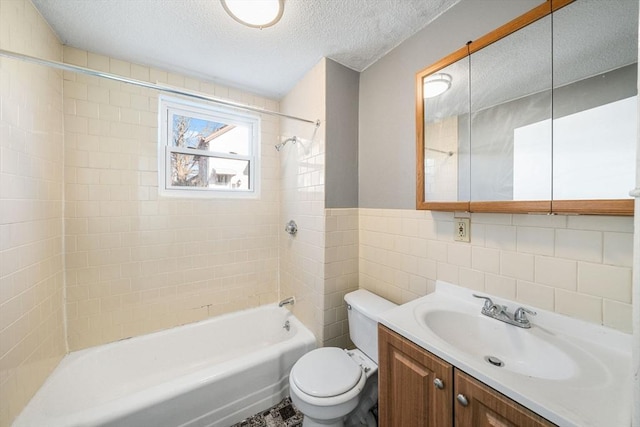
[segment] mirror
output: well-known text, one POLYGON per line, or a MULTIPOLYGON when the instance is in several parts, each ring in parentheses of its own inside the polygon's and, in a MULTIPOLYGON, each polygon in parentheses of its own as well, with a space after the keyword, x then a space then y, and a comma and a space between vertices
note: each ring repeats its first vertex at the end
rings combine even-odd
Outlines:
POLYGON ((629 192, 634 186, 637 131, 637 64, 638 42, 638 2, 634 0, 619 0, 615 1, 576 1, 553 13, 554 100, 553 131, 553 200, 601 199, 630 199, 629 192))
POLYGON ((425 195, 426 199, 450 202, 468 201, 470 196, 469 177, 470 164, 469 143, 469 58, 465 57, 429 76, 423 81, 424 129, 424 138, 425 144, 424 157, 425 195), (438 87, 442 87, 443 93, 437 94, 438 87))
POLYGON ((551 200, 551 137, 552 91, 551 16, 547 16, 478 51, 471 55, 471 159, 471 201, 551 200), (536 132, 535 137, 526 137, 520 129, 535 126, 536 132))
POLYGON ((417 74, 417 150, 418 159, 417 209, 446 210, 465 210, 476 212, 562 212, 633 215, 633 204, 628 193, 635 183, 635 155, 637 136, 637 64, 638 2, 634 0, 609 1, 605 0, 562 0, 544 4, 463 48, 417 74), (449 89, 437 96, 425 98, 425 81, 442 80, 443 74, 449 89))

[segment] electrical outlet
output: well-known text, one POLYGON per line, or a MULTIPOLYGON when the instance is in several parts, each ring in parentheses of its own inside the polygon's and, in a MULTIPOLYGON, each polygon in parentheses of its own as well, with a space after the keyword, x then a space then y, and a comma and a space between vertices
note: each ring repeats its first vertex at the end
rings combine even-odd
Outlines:
POLYGON ((454 240, 462 242, 470 242, 470 218, 463 218, 456 217, 454 220, 454 240))

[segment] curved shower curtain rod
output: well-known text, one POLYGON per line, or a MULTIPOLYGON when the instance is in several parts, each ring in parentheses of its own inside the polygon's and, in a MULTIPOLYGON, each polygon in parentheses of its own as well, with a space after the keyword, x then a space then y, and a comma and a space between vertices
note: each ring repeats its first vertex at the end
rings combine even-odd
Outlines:
POLYGON ((314 124, 317 128, 321 124, 320 120, 310 120, 278 112, 221 99, 203 94, 188 91, 173 87, 160 84, 155 84, 139 80, 129 78, 88 68, 35 57, 15 52, 0 49, 0 56, 15 59, 46 66, 66 71, 71 71, 92 76, 101 77, 112 80, 156 90, 168 93, 180 95, 207 101, 237 109, 275 116, 296 120, 307 123, 314 124))

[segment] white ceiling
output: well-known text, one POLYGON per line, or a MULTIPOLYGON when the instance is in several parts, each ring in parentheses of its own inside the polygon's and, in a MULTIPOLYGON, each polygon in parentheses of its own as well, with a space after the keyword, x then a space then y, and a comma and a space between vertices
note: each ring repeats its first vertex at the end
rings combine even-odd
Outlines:
POLYGON ((276 26, 260 30, 243 26, 226 14, 219 0, 32 0, 64 44, 92 52, 242 88, 278 100, 287 93, 301 77, 323 57, 327 57, 357 71, 362 71, 433 20, 460 0, 286 0, 283 18, 276 26))

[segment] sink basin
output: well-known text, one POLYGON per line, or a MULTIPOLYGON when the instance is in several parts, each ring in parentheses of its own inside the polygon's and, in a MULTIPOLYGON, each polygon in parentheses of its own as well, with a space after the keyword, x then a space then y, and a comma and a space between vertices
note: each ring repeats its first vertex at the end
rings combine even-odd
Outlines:
MULTIPOLYGON (((531 329, 524 329, 480 314, 483 303, 472 295, 475 291, 437 280, 434 292, 386 311, 379 316, 379 323, 455 367, 546 418, 557 425, 567 427, 630 426, 632 376, 631 371, 631 335, 538 308, 536 317, 531 317, 531 329)), ((497 304, 506 306, 511 314, 520 306, 520 302, 508 300, 497 296, 487 295, 497 304)))
POLYGON ((554 380, 564 380, 574 377, 579 371, 578 365, 574 359, 554 336, 538 328, 523 329, 480 314, 474 315, 453 309, 441 309, 422 306, 415 310, 416 319, 421 326, 428 329, 439 338, 448 344, 474 358, 483 359, 493 368, 507 370, 518 374, 541 379, 554 380))

